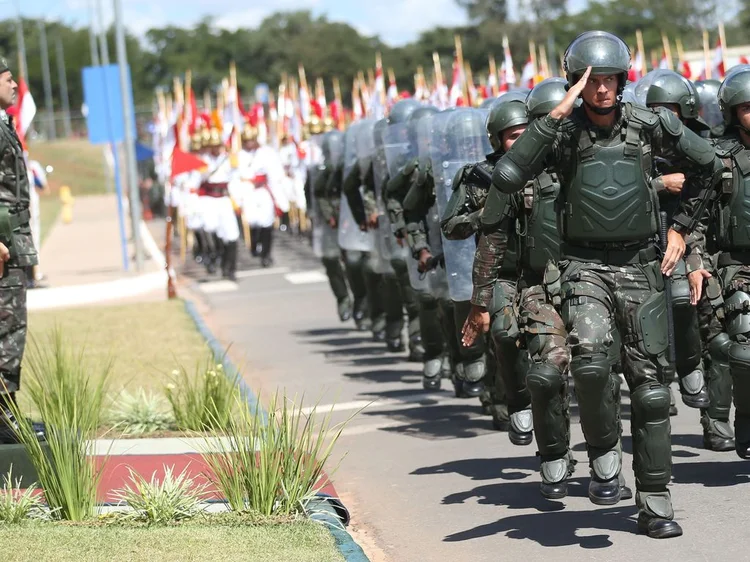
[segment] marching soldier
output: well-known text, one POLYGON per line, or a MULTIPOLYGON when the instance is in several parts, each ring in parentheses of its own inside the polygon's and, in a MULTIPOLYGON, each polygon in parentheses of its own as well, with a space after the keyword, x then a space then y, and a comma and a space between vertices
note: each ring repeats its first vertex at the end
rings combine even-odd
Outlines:
POLYGON ((619 38, 606 32, 594 31, 579 35, 566 50, 564 63, 569 89, 565 99, 544 118, 534 121, 498 162, 493 173, 493 187, 483 213, 489 225, 499 220, 505 207, 503 195, 522 190, 529 179, 542 172, 547 164, 560 176, 561 189, 558 220, 561 232, 561 277, 562 315, 566 325, 571 354, 570 372, 574 379, 591 472, 589 499, 598 505, 613 505, 623 497, 619 479, 622 462, 619 407, 619 379, 610 375, 611 316, 615 319, 623 340, 623 371, 631 393, 631 417, 638 507, 638 530, 655 539, 682 535, 682 529, 675 521, 668 484, 671 476, 671 446, 668 389, 661 383, 667 349, 664 277, 670 275, 686 250, 684 237, 695 229, 709 201, 716 165, 711 146, 689 130, 670 111, 642 109, 620 101, 631 59, 629 49, 619 38), (660 262, 658 201, 649 183, 652 171, 649 153, 676 161, 695 184, 695 192, 684 196, 668 233, 666 250, 660 262), (577 97, 583 97, 583 106, 574 110, 577 97))
MULTIPOLYGON (((718 92, 726 135, 716 141, 716 153, 727 168, 722 177, 720 196, 713 215, 716 244, 719 250, 716 260, 721 287, 717 290, 709 283, 706 288, 707 295, 716 312, 711 316, 708 338, 708 349, 712 362, 727 366, 731 374, 735 412, 735 450, 742 459, 750 459, 750 347, 747 340, 750 335, 750 243, 747 207, 750 190, 750 68, 741 68, 726 77, 718 92)), ((694 303, 701 295, 705 272, 691 272, 694 303)), ((721 412, 716 412, 718 419, 729 419, 729 405, 724 404, 721 412)), ((729 393, 729 385, 725 382, 721 392, 729 393)))

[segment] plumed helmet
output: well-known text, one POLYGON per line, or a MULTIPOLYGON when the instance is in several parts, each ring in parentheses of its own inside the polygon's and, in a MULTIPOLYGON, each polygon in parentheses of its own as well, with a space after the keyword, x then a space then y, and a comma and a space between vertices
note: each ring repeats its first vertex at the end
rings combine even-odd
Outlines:
POLYGON ((573 40, 566 50, 564 57, 563 66, 569 86, 572 86, 586 70, 590 66, 594 75, 624 75, 620 87, 624 87, 626 77, 630 67, 631 55, 629 48, 620 38, 610 33, 602 31, 589 31, 581 34, 573 40))
POLYGON ((530 117, 537 118, 546 115, 560 103, 567 93, 567 82, 564 78, 554 77, 544 80, 535 86, 526 98, 526 106, 530 117))

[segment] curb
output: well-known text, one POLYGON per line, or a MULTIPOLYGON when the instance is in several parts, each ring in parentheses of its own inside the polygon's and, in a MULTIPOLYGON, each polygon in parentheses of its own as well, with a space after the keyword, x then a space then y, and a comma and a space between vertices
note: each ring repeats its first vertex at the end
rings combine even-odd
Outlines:
MULTIPOLYGON (((324 496, 319 496, 318 500, 314 501, 314 513, 310 519, 323 523, 334 539, 337 549, 347 562, 370 562, 363 550, 346 530, 339 515, 331 501, 324 496)), ((221 360, 224 365, 224 371, 231 381, 238 377, 239 371, 227 356, 225 351, 206 324, 194 303, 186 298, 183 298, 186 311, 193 321, 201 335, 205 339, 212 351, 216 360, 221 360)), ((243 396, 254 413, 259 406, 259 402, 254 393, 243 379, 239 377, 239 385, 243 396)), ((262 417, 266 418, 265 410, 262 417)))

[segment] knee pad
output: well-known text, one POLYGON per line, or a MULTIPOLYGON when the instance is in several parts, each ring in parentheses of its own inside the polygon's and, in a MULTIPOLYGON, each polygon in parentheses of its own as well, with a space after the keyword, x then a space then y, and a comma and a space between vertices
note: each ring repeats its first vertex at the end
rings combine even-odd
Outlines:
POLYGON ((508 306, 492 316, 491 323, 490 332, 494 342, 499 346, 505 346, 510 344, 514 345, 520 336, 520 332, 518 326, 517 321, 512 308, 508 306))
POLYGON ((631 407, 632 417, 631 424, 633 437, 634 469, 638 490, 658 492, 666 489, 671 477, 671 434, 669 414, 670 402, 669 390, 658 382, 651 382, 636 388, 631 395, 631 407))
POLYGON ((726 321, 726 330, 730 337, 750 332, 750 314, 743 312, 750 304, 750 295, 742 291, 737 291, 724 300, 724 307, 725 311, 736 311, 729 314, 726 321))
POLYGON ((580 396, 581 392, 587 394, 601 392, 609 382, 611 367, 609 359, 606 353, 602 352, 595 352, 595 353, 579 355, 573 357, 570 363, 570 371, 576 386, 576 393, 580 396))
POLYGON ((729 361, 729 350, 732 344, 731 340, 728 334, 723 331, 713 338, 708 344, 708 351, 712 359, 724 362, 729 361))
POLYGON ((527 375, 526 382, 532 397, 551 398, 559 395, 563 386, 564 382, 561 372, 555 366, 544 363, 535 363, 530 366, 527 375))
POLYGON ((733 385, 733 393, 737 419, 741 417, 750 417, 750 344, 741 344, 736 342, 732 342, 729 348, 728 354, 730 371, 733 385))

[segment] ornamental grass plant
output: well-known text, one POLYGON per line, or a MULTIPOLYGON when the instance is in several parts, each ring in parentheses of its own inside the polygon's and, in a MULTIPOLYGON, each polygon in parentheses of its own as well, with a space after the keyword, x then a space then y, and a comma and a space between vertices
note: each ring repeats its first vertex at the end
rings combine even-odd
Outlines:
POLYGON ((197 364, 194 370, 190 371, 182 365, 172 372, 172 379, 165 389, 166 396, 171 406, 176 426, 182 430, 199 432, 209 430, 226 428, 230 423, 239 394, 238 387, 240 374, 230 377, 224 372, 223 360, 217 361, 210 354, 206 360, 197 364))
MULTIPOLYGON (((24 446, 35 469, 53 518, 76 521, 84 520, 94 515, 97 501, 96 493, 105 462, 97 464, 90 455, 90 441, 94 439, 102 418, 102 411, 113 363, 111 358, 102 365, 90 366, 85 358, 85 347, 75 349, 66 342, 60 329, 56 327, 43 342, 32 338, 26 353, 27 366, 24 381, 24 393, 34 409, 46 425, 47 439, 43 444, 39 442, 31 423, 20 422, 17 437, 24 446)), ((13 415, 19 420, 26 419, 18 406, 13 405, 13 415)))
POLYGON ((216 432, 206 439, 203 455, 213 474, 212 482, 224 496, 234 512, 252 511, 267 516, 305 513, 308 504, 324 485, 323 470, 342 431, 351 418, 340 424, 332 424, 333 408, 319 417, 316 404, 312 409, 302 409, 302 399, 298 402, 277 391, 270 399, 266 415, 259 406, 252 411, 244 404, 237 406, 238 414, 231 418, 223 433, 224 440, 216 438, 222 435, 216 432))

